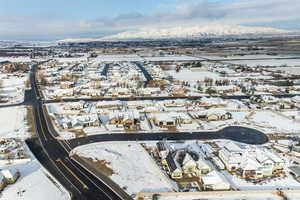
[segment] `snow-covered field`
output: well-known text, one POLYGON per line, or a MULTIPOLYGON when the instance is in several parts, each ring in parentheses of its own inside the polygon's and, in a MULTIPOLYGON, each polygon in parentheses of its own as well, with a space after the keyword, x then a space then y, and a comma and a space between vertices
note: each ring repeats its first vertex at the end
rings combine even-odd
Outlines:
POLYGON ((28 133, 27 129, 27 125, 25 121, 27 111, 25 107, 10 107, 6 108, 0 108, 0 117, 1 115, 0 122, 0 127, 1 125, 0 133, 0 137, 5 138, 19 138, 24 139, 30 137, 30 133, 28 133))
POLYGON ((79 156, 87 158, 91 158, 96 161, 99 160, 104 160, 108 162, 107 166, 113 170, 114 172, 110 178, 117 183, 120 187, 124 188, 125 186, 127 192, 131 195, 140 192, 170 192, 173 188, 171 184, 168 180, 162 173, 154 162, 140 144, 136 143, 114 143, 109 142, 105 143, 95 143, 82 146, 78 147, 73 150, 79 156))
POLYGON ((298 67, 280 67, 272 68, 272 70, 281 70, 286 72, 287 73, 296 75, 300 75, 300 60, 294 60, 294 62, 297 62, 298 67))
POLYGON ((79 57, 67 57, 55 58, 55 60, 57 60, 59 62, 65 63, 63 62, 70 63, 79 62, 83 61, 87 61, 87 56, 83 56, 79 57))
POLYGON ((117 62, 126 61, 130 62, 139 61, 143 61, 143 57, 142 59, 140 56, 133 54, 128 55, 124 55, 120 54, 121 55, 100 55, 96 58, 94 60, 98 62, 117 62))
POLYGON ((249 65, 247 66, 253 67, 258 65, 271 66, 279 66, 283 65, 294 66, 300 66, 300 59, 281 59, 279 60, 272 59, 268 60, 249 60, 231 61, 226 61, 227 63, 238 64, 249 65))
MULTIPOLYGON (((209 192, 211 193, 191 194, 190 195, 184 194, 180 195, 160 196, 159 200, 190 200, 197 199, 216 200, 282 200, 282 197, 277 196, 276 194, 267 192, 263 193, 248 193, 220 192, 213 192, 215 193, 209 192)), ((145 200, 151 199, 150 196, 149 198, 145 198, 145 200)))
POLYGON ((249 121, 255 125, 259 127, 265 131, 265 133, 299 133, 300 131, 300 123, 292 120, 287 117, 282 116, 276 113, 275 113, 268 111, 263 111, 261 112, 256 112, 251 116, 249 121))
POLYGON ((197 71, 197 72, 186 69, 184 69, 179 72, 178 73, 174 70, 167 71, 168 74, 174 77, 174 79, 179 80, 192 82, 196 82, 197 80, 202 81, 206 78, 211 78, 216 79, 220 76, 217 74, 212 72, 204 71, 197 71))
POLYGON ((31 58, 29 57, 0 57, 0 62, 4 61, 15 62, 31 62, 31 58))
POLYGON ((26 86, 25 83, 28 79, 30 77, 27 75, 22 76, 24 77, 18 77, 14 75, 10 74, 2 74, 0 75, 1 85, 0 93, 1 97, 2 95, 8 98, 8 100, 7 104, 20 103, 24 101, 25 87, 26 86))
POLYGON ((268 180, 264 181, 261 183, 256 184, 249 182, 234 175, 232 175, 226 171, 223 171, 222 173, 230 183, 232 187, 237 188, 241 190, 276 190, 277 188, 286 189, 294 189, 299 190, 300 188, 300 183, 293 178, 293 176, 288 173, 285 174, 288 176, 284 177, 275 178, 268 180))
POLYGON ((203 59, 195 57, 182 55, 177 55, 175 56, 171 55, 169 56, 165 56, 149 57, 144 57, 145 60, 150 61, 190 61, 199 60, 203 60, 203 59))

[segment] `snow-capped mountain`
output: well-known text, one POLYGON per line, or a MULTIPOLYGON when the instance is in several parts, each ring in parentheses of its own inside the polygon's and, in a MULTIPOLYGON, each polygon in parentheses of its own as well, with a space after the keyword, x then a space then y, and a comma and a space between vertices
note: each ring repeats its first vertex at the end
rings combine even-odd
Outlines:
POLYGON ((120 33, 113 35, 108 36, 101 38, 104 40, 117 40, 138 39, 155 39, 178 38, 192 38, 215 37, 222 36, 257 35, 275 35, 288 34, 293 32, 290 31, 279 29, 264 27, 254 27, 225 25, 206 25, 204 26, 190 26, 188 27, 182 26, 167 28, 145 28, 134 31, 129 31, 120 33))

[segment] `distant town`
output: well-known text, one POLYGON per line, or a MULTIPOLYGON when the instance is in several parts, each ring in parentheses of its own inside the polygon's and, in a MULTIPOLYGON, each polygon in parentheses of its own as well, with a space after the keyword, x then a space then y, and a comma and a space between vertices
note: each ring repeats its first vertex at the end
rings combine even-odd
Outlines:
POLYGON ((283 38, 279 37, 268 38, 221 38, 197 40, 159 40, 104 42, 60 42, 56 44, 39 44, 0 42, 0 125, 0 199, 36 199, 50 193, 55 200, 83 199, 144 200, 192 200, 201 199, 222 200, 255 199, 296 200, 300 197, 300 39, 295 36, 283 38))

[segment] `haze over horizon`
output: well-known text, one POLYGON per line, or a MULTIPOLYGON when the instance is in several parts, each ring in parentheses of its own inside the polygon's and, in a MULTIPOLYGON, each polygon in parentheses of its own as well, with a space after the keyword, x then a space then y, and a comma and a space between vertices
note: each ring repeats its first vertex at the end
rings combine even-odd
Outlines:
POLYGON ((109 1, 99 0, 88 0, 90 1, 78 0, 74 1, 66 0, 61 1, 57 0, 47 1, 29 0, 25 1, 15 0, 0 0, 0 40, 58 40, 68 38, 80 38, 89 37, 96 38, 128 31, 133 31, 143 28, 160 28, 195 25, 220 24, 269 27, 290 30, 300 30, 299 16, 300 3, 296 0, 188 0, 160 0, 159 2, 155 0, 139 0, 121 1, 113 0, 109 1))

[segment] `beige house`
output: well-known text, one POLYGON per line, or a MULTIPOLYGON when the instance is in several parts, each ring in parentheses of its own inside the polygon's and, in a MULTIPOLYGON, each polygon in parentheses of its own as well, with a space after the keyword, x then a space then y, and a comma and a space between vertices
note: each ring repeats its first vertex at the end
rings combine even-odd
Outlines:
POLYGON ((194 177, 198 177, 202 175, 200 174, 205 174, 212 170, 208 167, 208 165, 203 162, 205 161, 200 160, 198 154, 194 152, 190 151, 183 150, 179 150, 177 151, 168 153, 164 162, 162 163, 166 165, 170 176, 174 179, 180 179, 186 177, 190 177, 188 178, 194 177))
POLYGON ((5 188, 6 184, 5 178, 1 173, 0 176, 0 191, 1 191, 5 188))
POLYGON ((14 169, 9 169, 5 170, 1 170, 1 174, 5 177, 5 180, 7 184, 11 184, 15 183, 20 176, 20 172, 18 170, 14 169))

